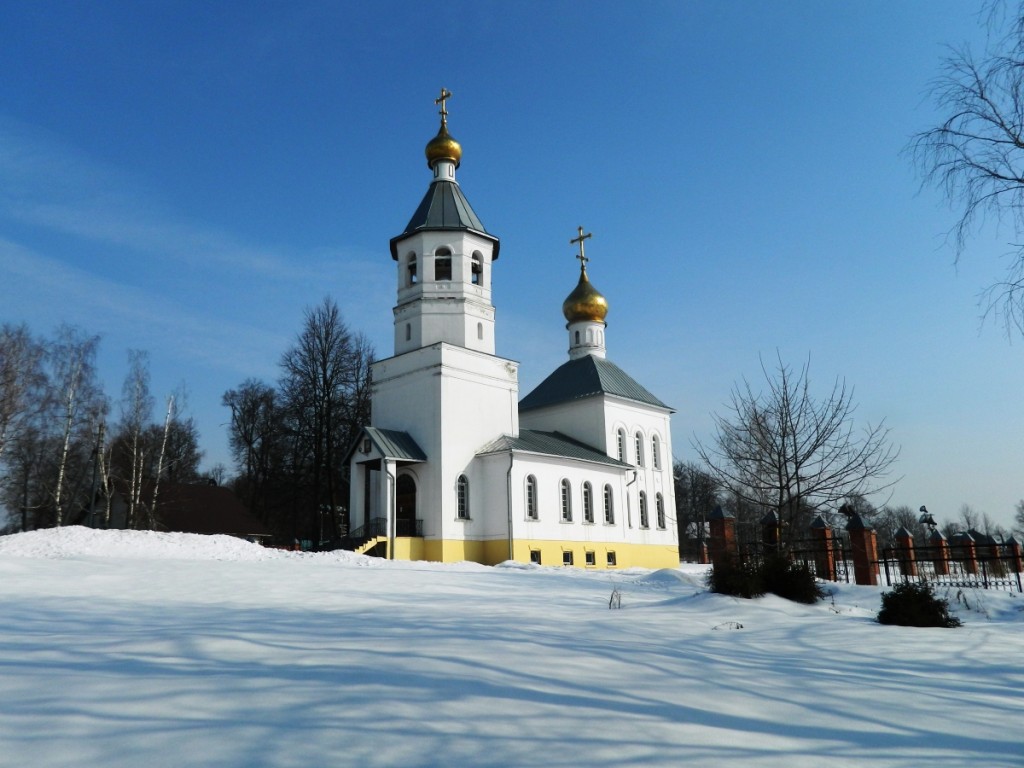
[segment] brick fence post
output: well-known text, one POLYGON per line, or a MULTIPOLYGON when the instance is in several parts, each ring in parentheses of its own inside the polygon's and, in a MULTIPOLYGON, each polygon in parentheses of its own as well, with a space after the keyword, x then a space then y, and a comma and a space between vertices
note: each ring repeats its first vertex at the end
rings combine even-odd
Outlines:
POLYGON ((851 550, 854 563, 855 582, 859 585, 878 585, 878 570, 877 539, 875 531, 866 526, 859 514, 853 512, 846 527, 850 536, 851 550))
POLYGON ((818 514, 810 527, 814 548, 816 575, 820 578, 832 581, 838 581, 837 577, 834 548, 834 533, 822 517, 818 514))
POLYGON ((933 530, 929 538, 929 543, 933 552, 932 561, 936 575, 942 576, 949 575, 950 548, 946 538, 942 533, 937 530, 933 530))
POLYGON ((1020 543, 1012 535, 1005 543, 1006 549, 1011 559, 1011 564, 1015 572, 1019 573, 1024 572, 1024 559, 1022 559, 1022 548, 1020 543))
POLYGON ((737 553, 737 546, 735 534, 735 518, 723 510, 719 504, 709 515, 709 553, 711 561, 714 567, 726 566, 736 561, 737 553))
POLYGON ((895 537, 896 547, 899 553, 899 558, 903 577, 917 577, 917 569, 913 535, 905 526, 901 526, 895 533, 895 537))

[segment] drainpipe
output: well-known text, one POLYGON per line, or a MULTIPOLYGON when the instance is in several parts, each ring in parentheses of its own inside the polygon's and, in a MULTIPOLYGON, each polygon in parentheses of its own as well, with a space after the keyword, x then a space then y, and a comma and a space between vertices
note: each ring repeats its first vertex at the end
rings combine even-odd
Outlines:
POLYGON ((631 506, 631 496, 629 492, 629 487, 638 481, 638 470, 632 468, 633 475, 633 479, 627 483, 627 492, 626 496, 627 506, 627 523, 629 528, 632 529, 631 506))
POLYGON ((514 557, 513 549, 514 549, 512 521, 512 489, 511 480, 514 461, 514 454, 510 449, 510 462, 507 474, 507 501, 508 545, 508 559, 513 561, 514 557))
POLYGON ((385 469, 385 473, 387 477, 387 499, 385 500, 387 512, 388 528, 388 559, 394 560, 396 518, 395 511, 396 502, 395 495, 393 491, 396 481, 390 470, 390 463, 382 459, 385 469))

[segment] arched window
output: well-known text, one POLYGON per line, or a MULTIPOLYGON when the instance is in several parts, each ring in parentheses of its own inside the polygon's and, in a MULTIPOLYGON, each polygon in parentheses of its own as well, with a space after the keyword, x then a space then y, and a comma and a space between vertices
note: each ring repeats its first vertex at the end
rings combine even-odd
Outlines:
POLYGON ((639 504, 640 528, 647 529, 649 525, 647 503, 647 497, 645 491, 640 491, 639 496, 639 504))
POLYGON ((483 275, 483 262, 482 255, 478 252, 474 252, 472 255, 471 276, 472 276, 471 282, 475 285, 482 285, 483 275))
POLYGON ((643 438, 642 433, 638 431, 635 435, 635 439, 636 465, 641 467, 644 466, 643 438))
POLYGON ((417 282, 417 258, 415 252, 410 252, 407 257, 407 285, 415 285, 417 282))
POLYGON ((661 470, 660 449, 660 441, 658 436, 654 435, 652 438, 652 465, 655 470, 661 470))
POLYGON ((574 343, 578 345, 580 342, 580 333, 577 329, 574 333, 574 343))
POLYGON ((665 529, 666 525, 665 511, 663 495, 661 493, 657 493, 656 498, 656 505, 657 527, 660 529, 665 529))
POLYGON ((572 510, 571 487, 568 479, 563 479, 560 484, 561 516, 562 522, 572 522, 572 510))
POLYGON ((584 482, 582 492, 583 510, 584 522, 590 524, 594 524, 594 517, 592 485, 588 482, 584 482))
POLYGON ((616 442, 617 440, 616 448, 617 452, 615 457, 620 461, 625 461, 625 447, 626 439, 625 432, 622 428, 617 431, 616 442))
POLYGON ((406 322, 405 329, 405 340, 410 342, 411 338, 411 324, 406 322))
POLYGON ((457 481, 457 519, 466 520, 470 519, 469 492, 469 483, 468 478, 464 475, 460 475, 457 481))
POLYGON ((482 323, 478 322, 477 327, 477 336, 478 340, 482 340, 483 338, 483 327, 482 323))
POLYGON ((435 281, 452 281, 452 257, 450 249, 446 248, 440 248, 435 252, 434 269, 435 281))
POLYGON ((614 516, 614 507, 612 487, 606 484, 604 487, 603 495, 604 517, 605 524, 609 525, 613 525, 615 521, 614 516))
POLYGON ((526 480, 526 515, 527 519, 534 520, 538 520, 537 499, 537 481, 534 475, 529 475, 526 480))

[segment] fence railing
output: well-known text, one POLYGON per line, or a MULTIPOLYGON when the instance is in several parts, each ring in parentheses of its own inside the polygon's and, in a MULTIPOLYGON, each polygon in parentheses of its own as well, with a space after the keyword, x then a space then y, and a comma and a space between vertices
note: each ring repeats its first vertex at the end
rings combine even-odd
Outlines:
POLYGON ((887 587, 905 581, 928 582, 947 587, 995 589, 1023 592, 1022 575, 1018 569, 1020 557, 1005 547, 995 547, 997 551, 979 555, 969 550, 944 545, 907 548, 903 546, 883 548, 878 564, 885 577, 887 587))
POLYGON ((784 541, 780 548, 778 518, 766 515, 760 540, 738 542, 735 520, 718 509, 709 518, 708 553, 713 564, 762 558, 771 553, 783 552, 792 559, 804 563, 819 579, 850 582, 852 576, 857 584, 878 585, 883 572, 888 586, 907 580, 925 581, 957 587, 1014 590, 1023 592, 1024 568, 1021 545, 1014 538, 1000 544, 978 532, 959 534, 950 542, 936 530, 930 534, 931 546, 916 547, 910 532, 904 528, 896 533, 894 546, 879 551, 876 533, 855 513, 851 513, 844 535, 835 531, 819 516, 810 527, 808 539, 784 541))

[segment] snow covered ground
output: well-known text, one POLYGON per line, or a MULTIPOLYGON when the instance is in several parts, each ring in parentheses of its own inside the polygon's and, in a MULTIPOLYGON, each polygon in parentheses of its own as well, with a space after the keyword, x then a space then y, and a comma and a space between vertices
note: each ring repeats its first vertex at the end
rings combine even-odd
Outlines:
POLYGON ((701 568, 610 573, 536 567, 395 563, 338 553, 313 555, 267 550, 229 538, 68 528, 0 537, 0 766, 75 766, 754 766, 991 767, 1024 766, 1024 597, 1004 592, 973 593, 956 606, 965 627, 954 630, 883 627, 874 622, 881 590, 841 584, 824 604, 803 606, 772 598, 746 602, 705 593, 701 568), (621 590, 622 610, 607 609, 613 587, 621 590))

